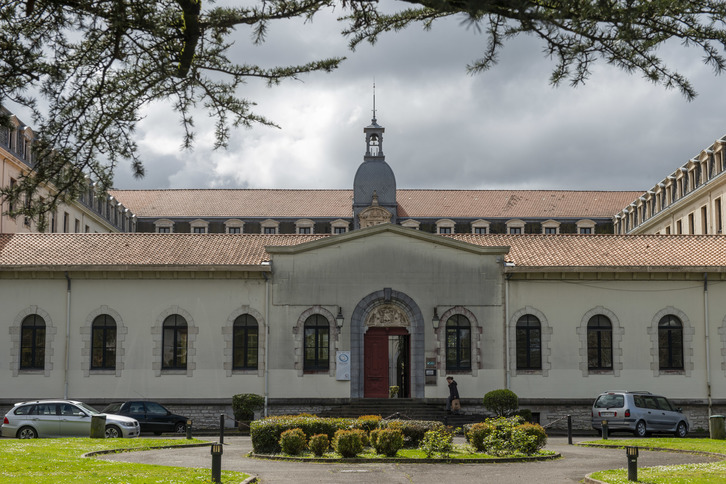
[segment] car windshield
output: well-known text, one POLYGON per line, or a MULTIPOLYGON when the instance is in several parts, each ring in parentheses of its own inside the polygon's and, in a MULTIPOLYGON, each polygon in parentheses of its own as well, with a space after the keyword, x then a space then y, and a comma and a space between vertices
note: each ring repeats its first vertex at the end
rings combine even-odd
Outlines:
POLYGON ((104 413, 117 413, 120 409, 122 405, 121 403, 113 403, 111 404, 110 404, 106 407, 103 410, 104 413))
POLYGON ((88 413, 92 415, 97 415, 102 413, 98 411, 98 410, 84 403, 78 403, 77 406, 81 408, 88 413))
POLYGON ((619 394, 606 394, 599 396, 594 405, 595 408, 622 408, 624 405, 624 396, 619 394))

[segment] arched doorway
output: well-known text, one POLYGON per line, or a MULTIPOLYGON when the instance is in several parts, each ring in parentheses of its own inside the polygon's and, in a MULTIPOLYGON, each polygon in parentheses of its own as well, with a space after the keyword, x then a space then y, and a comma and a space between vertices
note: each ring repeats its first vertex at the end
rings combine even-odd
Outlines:
POLYGON ((412 299, 405 294, 388 288, 370 294, 361 300, 351 316, 351 398, 389 398, 389 386, 399 386, 399 397, 424 398, 424 334, 423 319, 419 309, 412 299))

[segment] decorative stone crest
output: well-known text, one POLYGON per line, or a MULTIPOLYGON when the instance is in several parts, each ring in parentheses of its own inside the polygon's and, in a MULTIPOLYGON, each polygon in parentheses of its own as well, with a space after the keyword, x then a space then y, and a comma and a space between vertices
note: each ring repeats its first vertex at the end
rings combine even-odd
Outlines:
POLYGON ((408 317, 404 311, 395 305, 389 304, 385 304, 377 307, 370 312, 366 321, 366 326, 371 327, 408 327, 410 324, 408 317))
POLYGON ((374 192, 371 206, 360 212, 359 219, 360 228, 364 228, 385 223, 390 223, 392 216, 391 212, 382 207, 379 206, 377 194, 374 192))

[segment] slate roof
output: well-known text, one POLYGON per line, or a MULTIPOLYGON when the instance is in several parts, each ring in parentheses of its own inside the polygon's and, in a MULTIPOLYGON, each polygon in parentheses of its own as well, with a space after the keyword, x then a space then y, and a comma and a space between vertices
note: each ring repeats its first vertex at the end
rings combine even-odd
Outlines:
MULTIPOLYGON (((107 268, 126 268, 134 270, 180 266, 227 267, 239 270, 257 268, 270 258, 265 246, 290 246, 332 237, 340 237, 341 241, 365 235, 365 230, 337 236, 324 235, 196 234, 156 234, 146 233, 84 234, 0 234, 0 270, 46 268, 50 270, 59 270, 65 267, 100 270, 107 268)), ((621 270, 632 268, 649 271, 678 270, 699 270, 726 271, 726 236, 704 235, 488 235, 458 234, 442 236, 425 234, 435 241, 437 237, 448 237, 458 241, 481 246, 510 246, 510 251, 504 259, 514 265, 507 270, 576 270, 586 268, 602 268, 606 270, 621 270)), ((404 236, 409 229, 393 226, 394 230, 404 236)))
MULTIPOLYGON (((171 190, 114 190, 110 193, 140 218, 352 218, 353 190, 307 190, 277 189, 273 190, 251 189, 226 190, 204 189, 171 190)), ((528 219, 571 218, 610 218, 642 193, 631 191, 506 190, 431 190, 399 189, 397 195, 399 218, 524 218, 528 219)))

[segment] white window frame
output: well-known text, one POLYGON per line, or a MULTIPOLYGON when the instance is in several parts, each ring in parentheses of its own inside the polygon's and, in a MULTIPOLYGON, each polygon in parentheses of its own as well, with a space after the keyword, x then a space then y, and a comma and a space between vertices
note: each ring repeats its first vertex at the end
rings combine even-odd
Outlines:
POLYGON ((554 228, 555 230, 555 234, 559 234, 560 232, 560 227, 561 223, 557 221, 551 219, 541 223, 542 230, 542 234, 546 234, 546 229, 549 228, 554 228))
POLYGON ((309 234, 314 234, 314 221, 313 221, 309 219, 300 219, 295 222, 296 229, 296 233, 301 235, 301 229, 304 228, 309 228, 310 230, 309 234))
POLYGON ((204 228, 204 233, 207 234, 209 233, 209 223, 205 220, 201 219, 197 219, 190 222, 190 232, 195 234, 194 229, 197 228, 204 228))
POLYGON ((436 221, 436 230, 437 234, 441 234, 443 228, 449 228, 450 230, 449 234, 454 234, 455 232, 455 223, 453 220, 449 219, 441 219, 436 221))
POLYGON ((244 222, 238 219, 230 219, 224 222, 225 227, 225 231, 226 233, 230 233, 230 229, 233 228, 240 228, 239 233, 244 233, 244 222))
POLYGON ((506 222, 506 228, 507 234, 511 234, 511 229, 514 228, 520 228, 521 230, 521 234, 525 234, 525 223, 523 220, 519 219, 511 219, 506 222))
POLYGON ((591 235, 595 234, 595 228, 596 224, 593 220, 587 219, 581 219, 576 222, 577 232, 579 234, 581 234, 581 229, 584 228, 590 228, 591 230, 591 234, 582 234, 585 235, 591 235))
POLYGON ((172 220, 168 219, 159 219, 154 222, 155 230, 156 233, 160 233, 160 228, 168 228, 170 229, 169 233, 174 233, 174 223, 172 220))
POLYGON ((348 221, 342 219, 338 219, 332 222, 331 223, 331 233, 335 234, 336 232, 335 228, 340 228, 344 229, 344 233, 348 233, 350 225, 348 221))
POLYGON ((279 222, 276 221, 271 219, 268 219, 261 222, 261 233, 265 235, 265 228, 273 228, 274 230, 274 234, 278 234, 279 232, 279 222))

